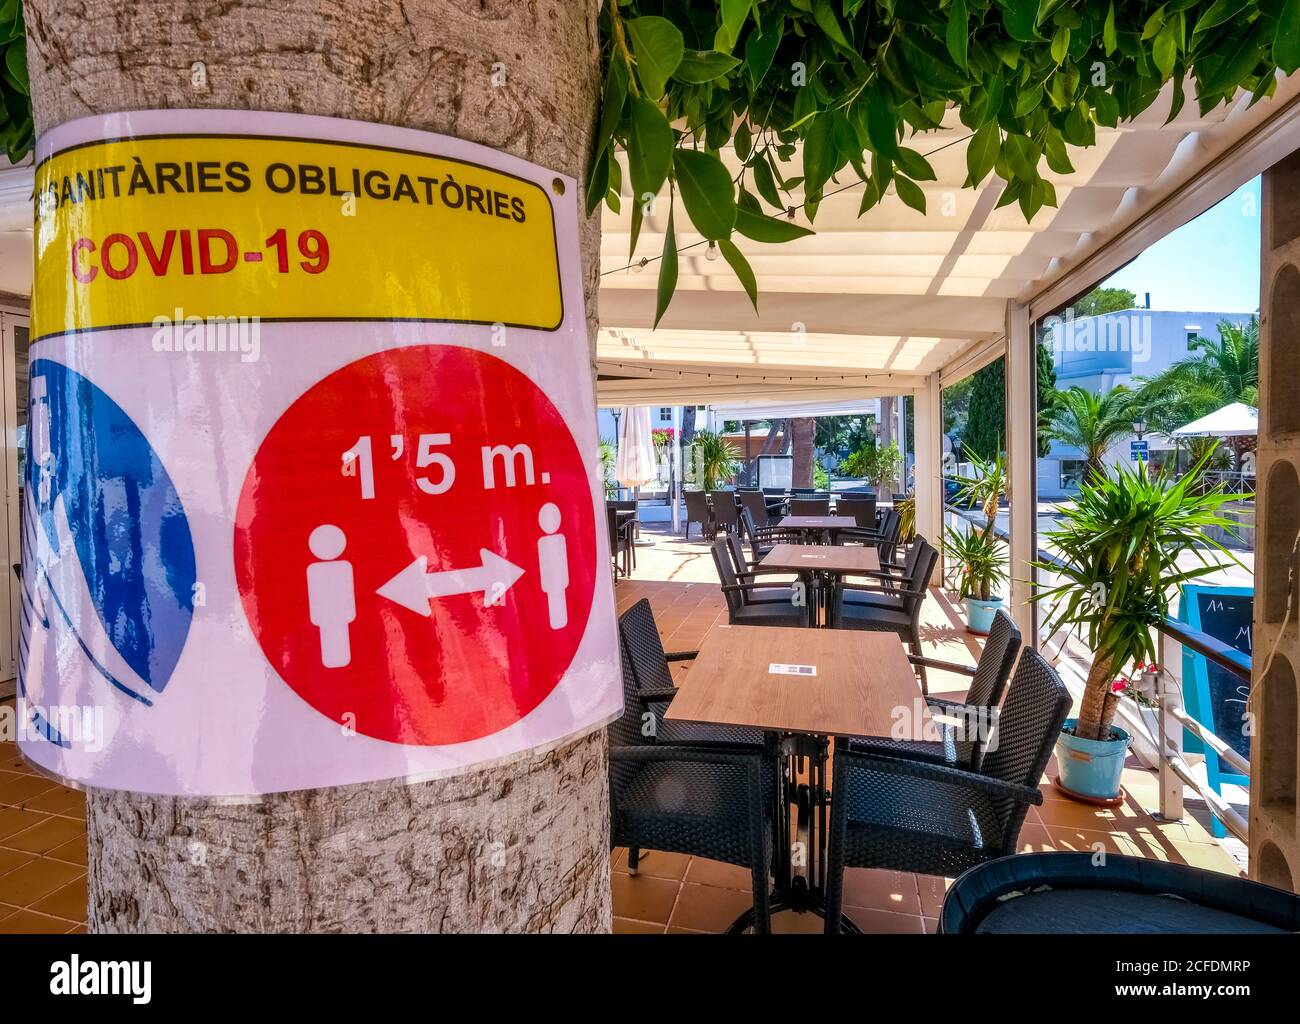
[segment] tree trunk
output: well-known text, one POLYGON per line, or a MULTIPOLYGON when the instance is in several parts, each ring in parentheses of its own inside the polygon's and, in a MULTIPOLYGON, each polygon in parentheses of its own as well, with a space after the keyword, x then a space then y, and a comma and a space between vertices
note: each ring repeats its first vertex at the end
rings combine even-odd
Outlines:
POLYGON ((1107 698, 1110 694, 1114 676, 1113 658, 1097 654, 1090 669, 1080 707, 1075 733, 1077 737, 1087 739, 1099 739, 1102 735, 1101 727, 1106 709, 1107 698))
POLYGON ((789 421, 793 460, 792 474, 793 486, 800 487, 814 487, 814 454, 815 420, 811 418, 796 418, 789 421))
MULTIPOLYGON (((489 770, 411 786, 399 781, 267 796, 259 802, 241 805, 94 790, 87 797, 91 931, 608 931, 611 925, 605 733, 601 730, 489 770)), ((234 108, 328 115, 430 130, 479 142, 583 179, 599 91, 597 0, 371 0, 367 4, 327 0, 220 3, 26 0, 31 95, 38 132, 83 115, 148 108, 234 108), (194 62, 205 65, 206 85, 191 85, 194 62), (506 84, 493 85, 493 63, 505 65, 506 84)), ((581 239, 593 366, 599 222, 585 222, 581 239)))

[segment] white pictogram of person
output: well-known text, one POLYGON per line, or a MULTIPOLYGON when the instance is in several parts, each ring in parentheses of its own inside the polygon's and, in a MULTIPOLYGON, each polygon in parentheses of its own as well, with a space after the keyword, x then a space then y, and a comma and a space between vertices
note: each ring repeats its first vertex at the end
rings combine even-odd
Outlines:
POLYGON ((548 502, 541 507, 538 514, 538 521, 543 533, 537 543, 539 574, 542 590, 547 596, 550 625, 553 630, 561 629, 567 624, 568 618, 566 593, 569 582, 567 555, 567 543, 563 535, 557 532, 561 524, 561 512, 555 504, 548 502))
POLYGON ((346 536, 338 526, 323 523, 311 532, 307 543, 312 555, 320 560, 307 565, 308 610, 311 623, 319 628, 322 665, 327 668, 346 667, 351 659, 349 624, 356 618, 354 573, 351 562, 340 558, 346 546, 346 536))

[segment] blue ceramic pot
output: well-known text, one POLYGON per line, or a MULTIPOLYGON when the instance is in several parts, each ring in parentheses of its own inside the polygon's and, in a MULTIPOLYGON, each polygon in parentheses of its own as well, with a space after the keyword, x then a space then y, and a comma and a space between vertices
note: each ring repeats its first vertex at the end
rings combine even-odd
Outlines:
POLYGON ((979 635, 988 635, 995 613, 1002 607, 1004 602, 1001 597, 995 597, 988 600, 982 600, 972 597, 968 597, 964 601, 967 618, 967 627, 969 632, 979 635))
MULTIPOLYGON (((1056 753, 1060 784, 1070 792, 1085 797, 1109 801, 1120 795, 1122 773, 1131 739, 1127 731, 1112 725, 1112 740, 1083 739, 1063 730, 1057 740, 1056 753)), ((1065 729, 1072 729, 1078 720, 1070 717, 1065 723, 1065 729)))

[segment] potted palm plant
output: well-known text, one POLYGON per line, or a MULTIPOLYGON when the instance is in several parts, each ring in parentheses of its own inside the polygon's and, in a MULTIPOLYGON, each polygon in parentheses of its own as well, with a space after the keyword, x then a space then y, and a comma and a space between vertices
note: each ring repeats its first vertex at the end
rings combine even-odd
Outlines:
POLYGON ((946 557, 956 572, 959 597, 964 601, 968 632, 978 635, 988 635, 994 616, 1003 603, 1003 599, 995 590, 1007 582, 1005 543, 998 538, 973 527, 962 530, 950 524, 945 531, 944 549, 946 557))
POLYGON ((980 524, 949 525, 945 531, 944 546, 945 557, 956 569, 959 597, 964 601, 968 630, 978 635, 988 635, 994 616, 1005 600, 996 590, 1008 580, 1006 544, 996 535, 996 519, 1000 503, 1007 490, 1007 475, 1004 457, 1000 452, 988 461, 967 448, 964 457, 972 466, 971 476, 954 478, 959 486, 952 499, 953 503, 979 509, 984 521, 980 524))
POLYGON ((1180 586, 1225 567, 1211 552, 1240 565, 1237 559, 1211 536, 1211 530, 1234 531, 1236 513, 1224 507, 1241 496, 1203 485, 1208 453, 1177 481, 1168 465, 1152 476, 1143 462, 1091 475, 1082 482, 1075 504, 1063 513, 1058 528, 1045 535, 1052 560, 1033 563, 1042 576, 1034 582, 1034 600, 1051 604, 1047 625, 1050 634, 1062 629, 1077 633, 1094 653, 1077 718, 1067 720, 1057 746, 1058 785, 1065 793, 1092 802, 1112 802, 1119 797, 1123 765, 1130 737, 1113 723, 1121 695, 1114 682, 1134 665, 1156 663, 1157 628, 1169 615, 1180 586))
POLYGON ((701 430, 696 433, 692 446, 691 463, 692 473, 705 491, 717 490, 736 475, 740 467, 739 453, 735 446, 718 434, 707 430, 701 430))
POLYGON ((599 457, 600 473, 606 499, 610 499, 615 495, 616 483, 614 477, 617 459, 617 447, 615 442, 602 438, 599 442, 599 457))

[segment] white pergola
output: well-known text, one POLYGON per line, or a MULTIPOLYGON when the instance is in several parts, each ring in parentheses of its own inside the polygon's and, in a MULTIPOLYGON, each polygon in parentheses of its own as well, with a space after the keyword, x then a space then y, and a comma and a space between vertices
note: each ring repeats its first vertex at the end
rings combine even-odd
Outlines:
MULTIPOLYGON (((1155 241, 1205 210, 1300 146, 1300 76, 1279 79, 1275 96, 1251 106, 1247 95, 1202 117, 1193 100, 1168 124, 1171 89, 1136 120, 1113 129, 1098 128, 1095 147, 1071 151, 1074 174, 1047 173, 1055 187, 1060 207, 1043 209, 1027 224, 1017 204, 996 209, 1002 183, 993 175, 979 190, 965 189, 967 129, 951 114, 942 130, 915 136, 907 145, 928 156, 938 179, 924 184, 928 213, 919 215, 891 194, 859 219, 862 186, 849 171, 827 187, 811 236, 775 246, 735 239, 755 270, 760 295, 757 314, 728 265, 677 220, 680 271, 676 297, 657 330, 653 329, 658 265, 669 208, 663 200, 646 219, 635 253, 629 258, 631 196, 625 193, 620 216, 604 211, 597 361, 600 406, 700 404, 745 408, 794 403, 840 409, 873 397, 914 395, 918 529, 933 538, 942 532, 940 389, 1006 354, 1013 610, 1026 637, 1037 636, 1028 597, 1029 561, 1035 557, 1035 356, 1031 324, 1081 295, 1155 241)), ((722 155, 738 171, 734 154, 722 155)))

